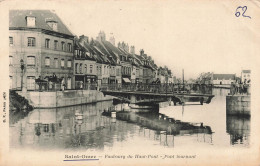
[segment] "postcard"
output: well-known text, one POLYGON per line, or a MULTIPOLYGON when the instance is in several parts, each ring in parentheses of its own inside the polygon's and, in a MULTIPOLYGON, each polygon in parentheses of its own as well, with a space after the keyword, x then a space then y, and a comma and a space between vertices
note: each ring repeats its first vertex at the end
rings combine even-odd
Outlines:
POLYGON ((35 165, 39 166, 60 165, 199 165, 259 165, 259 120, 260 50, 260 2, 255 0, 233 1, 224 0, 220 1, 213 0, 199 1, 156 0, 128 1, 124 0, 108 1, 89 1, 47 0, 31 1, 1 1, 0 6, 1 27, 0 68, 1 85, 0 90, 1 125, 0 150, 0 165, 6 166, 35 165))

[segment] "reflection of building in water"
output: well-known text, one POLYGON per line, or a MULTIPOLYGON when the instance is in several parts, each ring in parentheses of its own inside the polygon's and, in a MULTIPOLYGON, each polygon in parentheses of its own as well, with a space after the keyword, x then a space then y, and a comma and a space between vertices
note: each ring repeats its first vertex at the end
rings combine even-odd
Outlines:
POLYGON ((173 147, 175 141, 177 140, 175 136, 178 135, 182 137, 189 135, 196 139, 197 133, 209 135, 211 136, 211 129, 208 127, 181 122, 172 118, 167 117, 162 114, 152 114, 148 113, 144 114, 140 113, 139 114, 126 112, 121 114, 117 112, 117 121, 109 115, 110 116, 102 116, 103 112, 109 113, 113 108, 111 110, 112 101, 108 102, 101 102, 94 104, 54 109, 36 109, 29 113, 27 117, 19 120, 10 125, 10 145, 15 148, 24 147, 44 149, 69 149, 73 148, 92 149, 104 149, 107 147, 117 146, 117 142, 121 142, 126 141, 136 136, 140 137, 144 137, 152 141, 160 142, 161 145, 166 146, 173 147))
POLYGON ((236 144, 240 144, 249 145, 250 131, 250 117, 246 117, 232 116, 227 116, 226 119, 226 129, 228 134, 229 132, 230 136, 230 142, 232 145, 236 144))
POLYGON ((123 125, 119 123, 111 123, 111 119, 107 117, 102 116, 101 114, 104 110, 108 110, 112 103, 111 102, 100 102, 96 104, 92 105, 85 105, 70 107, 54 109, 36 109, 30 112, 28 116, 11 125, 10 130, 11 147, 28 146, 50 148, 56 147, 65 148, 70 148, 78 146, 83 146, 87 148, 94 148, 103 149, 105 144, 108 145, 113 145, 113 138, 117 138, 119 140, 124 140, 125 135, 131 130, 126 127, 122 130, 123 125), (75 118, 82 115, 82 121, 79 121, 81 118, 75 118))

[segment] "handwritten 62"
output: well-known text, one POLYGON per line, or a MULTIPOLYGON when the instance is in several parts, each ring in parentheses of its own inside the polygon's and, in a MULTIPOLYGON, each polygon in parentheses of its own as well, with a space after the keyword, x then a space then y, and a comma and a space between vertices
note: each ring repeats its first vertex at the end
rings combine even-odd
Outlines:
POLYGON ((251 19, 251 17, 250 16, 246 16, 245 13, 247 10, 247 6, 242 6, 244 7, 240 6, 238 7, 237 7, 235 15, 236 17, 240 17, 241 13, 239 12, 242 11, 242 15, 243 17, 247 17, 251 19))

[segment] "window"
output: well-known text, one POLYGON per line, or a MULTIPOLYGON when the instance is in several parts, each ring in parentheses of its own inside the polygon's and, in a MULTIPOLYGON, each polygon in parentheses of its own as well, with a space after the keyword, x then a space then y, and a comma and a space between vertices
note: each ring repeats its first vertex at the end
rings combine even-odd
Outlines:
POLYGON ((65 42, 61 42, 62 51, 65 51, 65 42))
POLYGON ((99 73, 99 67, 97 65, 96 72, 98 75, 99 73))
POLYGON ((27 26, 32 27, 36 26, 35 25, 35 17, 29 16, 26 17, 27 21, 27 26))
POLYGON ((61 67, 65 68, 64 67, 64 59, 62 59, 61 62, 61 67))
POLYGON ((28 56, 27 59, 27 65, 30 66, 35 66, 35 57, 33 56, 28 56))
POLYGON ((78 63, 76 63, 75 66, 75 72, 77 75, 78 72, 78 68, 77 70, 78 66, 78 63))
POLYGON ((68 43, 68 51, 71 52, 72 52, 72 44, 70 43, 68 43))
POLYGON ((55 68, 58 68, 58 58, 55 58, 54 60, 54 64, 55 68))
POLYGON ((11 56, 9 56, 9 65, 12 65, 13 63, 13 57, 11 56))
POLYGON ((34 90, 35 88, 35 77, 32 76, 28 76, 27 79, 27 89, 30 90, 34 90))
POLYGON ((13 37, 9 37, 9 46, 13 46, 13 37))
POLYGON ((53 30, 56 31, 57 31, 57 23, 53 23, 53 30))
POLYGON ((93 71, 93 65, 90 65, 90 73, 94 72, 93 71))
POLYGON ((45 59, 45 66, 48 67, 50 66, 50 59, 51 58, 47 57, 45 59))
POLYGON ((89 73, 87 71, 87 64, 85 64, 85 73, 89 73))
POLYGON ((56 39, 54 42, 54 49, 57 50, 58 48, 58 41, 56 39))
POLYGON ((50 39, 45 39, 45 48, 50 48, 50 39))
POLYGON ((79 73, 82 74, 82 64, 80 64, 79 67, 79 73))
POLYGON ((69 60, 67 62, 67 67, 70 68, 71 68, 72 64, 72 62, 73 61, 69 60))
POLYGON ((35 38, 33 37, 28 37, 28 47, 35 47, 36 43, 35 42, 35 38))

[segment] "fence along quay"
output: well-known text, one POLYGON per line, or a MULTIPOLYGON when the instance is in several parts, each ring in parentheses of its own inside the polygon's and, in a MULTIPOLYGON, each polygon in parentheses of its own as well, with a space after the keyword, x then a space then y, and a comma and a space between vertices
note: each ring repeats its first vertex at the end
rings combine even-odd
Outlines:
POLYGON ((47 83, 36 85, 34 90, 28 91, 24 95, 22 91, 17 91, 19 94, 25 97, 29 100, 30 104, 37 108, 52 108, 90 103, 107 100, 111 100, 115 98, 120 101, 127 102, 139 106, 147 106, 156 105, 161 102, 172 102, 176 105, 177 103, 181 104, 185 104, 185 102, 198 102, 201 104, 205 103, 209 104, 214 96, 212 94, 212 85, 204 84, 137 84, 130 83, 126 84, 104 84, 98 85, 97 83, 87 84, 87 83, 77 87, 76 89, 70 89, 70 90, 62 88, 60 84, 52 84, 52 86, 48 86, 47 83))

